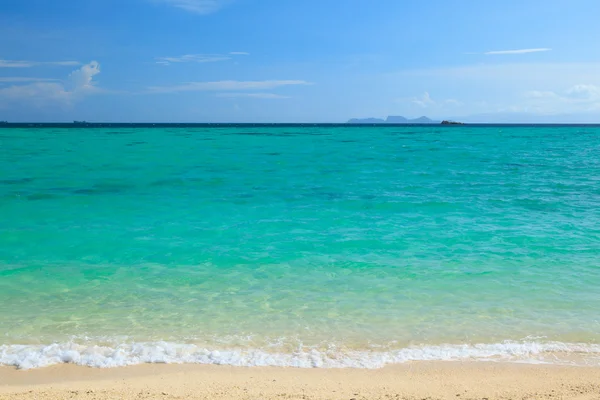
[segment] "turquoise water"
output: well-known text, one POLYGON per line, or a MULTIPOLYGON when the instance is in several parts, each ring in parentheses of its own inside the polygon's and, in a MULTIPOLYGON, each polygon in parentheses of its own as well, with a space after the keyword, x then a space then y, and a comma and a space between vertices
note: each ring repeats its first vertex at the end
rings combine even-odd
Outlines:
POLYGON ((63 362, 108 366, 145 362, 208 362, 241 365, 374 366, 411 359, 499 358, 548 360, 550 356, 586 354, 586 362, 600 363, 600 127, 464 127, 419 126, 360 127, 239 127, 0 128, 0 362, 27 368, 63 362))

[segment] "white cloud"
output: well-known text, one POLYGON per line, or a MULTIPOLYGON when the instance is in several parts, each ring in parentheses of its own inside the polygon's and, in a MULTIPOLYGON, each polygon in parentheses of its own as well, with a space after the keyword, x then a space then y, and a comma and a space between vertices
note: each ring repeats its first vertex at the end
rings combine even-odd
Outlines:
POLYGON ((5 60, 4 60, 0 60, 0 68, 27 68, 32 67, 37 64, 36 63, 28 61, 5 60))
POLYGON ((566 94, 570 97, 585 100, 600 100, 600 87, 592 85, 585 85, 579 84, 573 86, 566 91, 566 94))
POLYGON ((100 66, 98 62, 94 61, 88 64, 83 66, 79 69, 72 72, 69 76, 66 87, 72 91, 89 90, 95 88, 93 80, 94 76, 100 73, 100 66))
POLYGON ((66 80, 53 82, 45 81, 34 81, 32 83, 21 85, 15 85, 0 89, 0 104, 4 102, 25 102, 33 104, 37 106, 44 106, 50 104, 55 104, 68 105, 86 95, 92 93, 100 91, 95 85, 93 80, 94 76, 100 73, 100 67, 97 61, 93 61, 72 72, 66 80))
POLYGON ((559 96, 554 92, 552 91, 546 91, 532 90, 530 91, 526 91, 523 95, 527 98, 535 99, 554 98, 559 96))
POLYGON ((437 103, 435 101, 431 99, 430 95, 428 92, 424 92, 423 95, 420 96, 412 99, 412 103, 413 103, 421 107, 426 108, 430 106, 434 105, 437 103))
POLYGON ((448 99, 444 100, 444 103, 451 106, 455 106, 459 107, 463 105, 464 104, 460 101, 455 99, 448 99))
POLYGON ((156 1, 170 5, 184 10, 193 13, 203 15, 213 13, 217 11, 226 5, 231 0, 154 0, 156 1))
POLYGON ((59 79, 47 78, 46 78, 24 77, 0 77, 0 83, 8 83, 29 82, 45 82, 56 81, 59 79))
POLYGON ((231 52, 227 55, 221 54, 188 54, 180 56, 172 57, 156 57, 156 64, 170 65, 172 63, 206 63, 224 61, 230 60, 232 57, 230 56, 242 55, 247 56, 251 54, 247 52, 231 52))
POLYGON ((524 92, 527 107, 550 113, 556 112, 560 113, 569 112, 587 112, 600 110, 600 87, 593 85, 587 85, 579 84, 562 91, 553 91, 549 90, 543 91, 534 90, 524 92))
POLYGON ((399 113, 403 115, 421 115, 424 111, 422 110, 426 109, 427 115, 431 117, 435 117, 440 115, 444 115, 448 112, 454 112, 463 106, 463 102, 453 98, 449 98, 445 99, 432 97, 428 91, 424 91, 421 95, 414 97, 397 98, 395 101, 403 106, 401 110, 395 109, 394 113, 399 113))
POLYGON ((225 61, 230 59, 230 57, 222 55, 216 54, 190 54, 177 57, 157 57, 156 59, 158 64, 168 65, 172 63, 186 63, 190 62, 197 63, 207 63, 214 62, 225 61))
POLYGON ((0 89, 0 106, 7 102, 13 103, 16 102, 29 102, 37 106, 45 105, 52 102, 67 103, 69 100, 69 95, 65 90, 63 85, 58 83, 41 82, 25 85, 19 85, 11 86, 6 88, 0 89))
MULTIPOLYGON (((600 86, 600 62, 562 63, 486 63, 449 67, 406 70, 383 76, 382 82, 389 87, 408 94, 420 92, 429 87, 435 87, 437 97, 459 99, 464 104, 460 107, 444 103, 435 96, 431 97, 437 104, 426 109, 428 114, 460 118, 460 114, 488 114, 509 110, 547 115, 552 114, 570 114, 597 113, 600 108, 600 100, 596 100, 600 86)), ((422 107, 412 102, 413 97, 405 97, 402 101, 405 108, 402 112, 418 112, 422 107)))
POLYGON ((217 97, 232 98, 248 98, 269 99, 287 99, 291 97, 285 96, 272 93, 258 93, 217 93, 216 95, 217 97))
POLYGON ((41 62, 34 61, 16 60, 6 60, 0 59, 0 68, 30 68, 36 66, 77 66, 81 64, 80 62, 76 61, 63 61, 41 62))
POLYGON ((487 55, 505 55, 524 54, 540 52, 545 52, 553 50, 550 48, 530 48, 528 49, 504 50, 496 51, 489 51, 482 54, 487 55))
POLYGON ((41 62, 37 64, 40 65, 44 65, 63 66, 77 66, 81 65, 81 63, 77 61, 59 61, 55 62, 41 62))
POLYGON ((237 81, 230 80, 226 81, 202 82, 189 82, 181 85, 162 87, 150 87, 148 91, 155 93, 169 93, 195 91, 229 91, 252 90, 266 90, 273 89, 278 87, 296 85, 311 85, 312 83, 301 80, 277 80, 255 81, 237 81))

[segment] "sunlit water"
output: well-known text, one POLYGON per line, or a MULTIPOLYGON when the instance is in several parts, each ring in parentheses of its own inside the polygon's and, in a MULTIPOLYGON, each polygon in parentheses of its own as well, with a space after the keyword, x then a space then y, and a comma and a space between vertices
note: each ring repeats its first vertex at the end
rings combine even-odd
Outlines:
POLYGON ((465 359, 566 360, 582 354, 585 363, 600 363, 600 127, 275 127, 50 128, 0 129, 0 362, 27 368, 62 362, 109 366, 146 362, 198 362, 249 365, 340 366, 374 367, 414 359, 465 359))

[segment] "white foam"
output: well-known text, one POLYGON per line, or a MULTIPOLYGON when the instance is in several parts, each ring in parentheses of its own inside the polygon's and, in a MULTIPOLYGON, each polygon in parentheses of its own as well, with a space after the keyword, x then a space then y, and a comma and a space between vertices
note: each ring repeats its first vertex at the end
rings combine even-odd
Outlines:
POLYGON ((593 365, 600 365, 600 344, 575 344, 555 342, 517 342, 508 341, 496 344, 449 345, 410 347, 387 352, 367 351, 320 351, 315 349, 290 353, 272 353, 261 350, 244 350, 240 349, 214 350, 191 344, 180 344, 164 342, 119 344, 113 347, 79 344, 74 342, 45 345, 0 345, 0 365, 16 366, 21 369, 30 369, 65 363, 94 367, 107 368, 147 363, 180 363, 228 365, 235 366, 278 366, 308 368, 380 368, 388 364, 394 364, 412 361, 461 360, 484 361, 505 361, 539 363, 563 363, 593 365))

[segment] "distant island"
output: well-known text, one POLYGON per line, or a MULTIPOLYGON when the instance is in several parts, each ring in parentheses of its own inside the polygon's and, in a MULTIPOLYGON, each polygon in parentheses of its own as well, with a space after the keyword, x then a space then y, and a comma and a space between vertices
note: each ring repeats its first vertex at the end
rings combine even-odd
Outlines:
POLYGON ((402 116, 388 116, 385 120, 377 118, 369 118, 359 119, 357 118, 351 119, 346 123, 351 124, 439 124, 442 122, 433 120, 425 116, 413 119, 408 119, 402 116))
POLYGON ((447 120, 445 120, 440 123, 443 125, 465 125, 464 123, 460 122, 453 121, 447 120))

